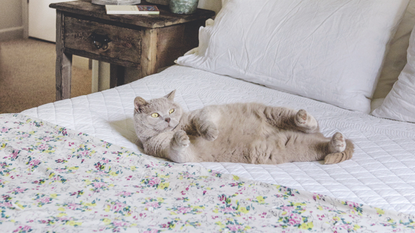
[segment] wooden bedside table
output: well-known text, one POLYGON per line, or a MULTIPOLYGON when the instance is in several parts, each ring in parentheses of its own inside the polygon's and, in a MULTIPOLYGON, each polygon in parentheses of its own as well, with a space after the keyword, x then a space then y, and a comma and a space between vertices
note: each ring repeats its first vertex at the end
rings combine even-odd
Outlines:
MULTIPOLYGON (((56 100, 70 98, 71 82, 72 54, 111 63, 110 87, 114 87, 123 83, 124 67, 134 67, 140 70, 139 78, 155 73, 160 68, 174 64, 174 60, 189 50, 198 46, 198 31, 200 26, 204 26, 206 20, 215 15, 213 11, 198 9, 194 14, 186 15, 180 15, 169 12, 168 7, 159 5, 160 15, 107 15, 104 6, 93 4, 88 0, 49 4, 51 8, 55 8, 57 13, 56 28, 56 100)), ((146 4, 143 0, 141 4, 146 4)))

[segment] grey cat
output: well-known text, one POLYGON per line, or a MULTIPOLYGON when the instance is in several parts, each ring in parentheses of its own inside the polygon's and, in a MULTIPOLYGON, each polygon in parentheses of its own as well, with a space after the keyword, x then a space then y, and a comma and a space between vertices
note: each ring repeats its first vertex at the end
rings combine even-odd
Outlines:
POLYGON ((277 164, 291 162, 324 160, 325 164, 338 163, 351 158, 355 147, 350 140, 345 139, 341 133, 336 133, 330 138, 326 138, 319 130, 319 126, 315 118, 303 110, 297 111, 283 107, 272 107, 257 103, 239 103, 207 106, 203 108, 189 112, 184 112, 178 103, 174 102, 175 90, 163 97, 147 101, 140 97, 136 97, 134 101, 135 109, 134 115, 135 129, 137 135, 142 144, 145 153, 153 156, 165 158, 179 163, 190 162, 225 162, 267 164, 277 164))

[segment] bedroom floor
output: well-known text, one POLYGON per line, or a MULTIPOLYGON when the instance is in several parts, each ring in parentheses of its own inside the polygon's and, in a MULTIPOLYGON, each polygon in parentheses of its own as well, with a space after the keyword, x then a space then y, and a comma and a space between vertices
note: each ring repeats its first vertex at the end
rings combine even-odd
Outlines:
MULTIPOLYGON (((4 42, 0 42, 0 113, 17 113, 23 110, 51 102, 55 101, 55 44, 34 39, 23 39, 4 42)), ((71 88, 72 97, 91 93, 91 79, 92 71, 87 69, 73 67, 72 76, 72 90, 71 88)))

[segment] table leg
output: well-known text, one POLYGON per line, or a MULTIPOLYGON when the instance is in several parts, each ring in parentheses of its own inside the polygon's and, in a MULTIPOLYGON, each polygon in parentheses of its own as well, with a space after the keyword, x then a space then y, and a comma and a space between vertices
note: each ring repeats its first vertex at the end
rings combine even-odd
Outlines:
POLYGON ((60 100, 70 98, 71 94, 71 82, 72 60, 72 54, 66 53, 64 51, 64 36, 63 32, 64 28, 64 16, 61 11, 57 11, 56 30, 56 66, 55 70, 56 82, 56 100, 60 100))
POLYGON ((67 99, 71 97, 71 82, 72 60, 72 54, 65 53, 61 52, 62 53, 57 53, 56 66, 56 100, 58 100, 67 99))
POLYGON ((125 67, 120 66, 111 64, 110 67, 110 88, 111 88, 124 84, 125 67))
POLYGON ((156 73, 157 71, 158 66, 157 61, 158 37, 159 29, 147 29, 143 31, 142 48, 141 60, 140 67, 141 65, 140 72, 140 78, 156 73))

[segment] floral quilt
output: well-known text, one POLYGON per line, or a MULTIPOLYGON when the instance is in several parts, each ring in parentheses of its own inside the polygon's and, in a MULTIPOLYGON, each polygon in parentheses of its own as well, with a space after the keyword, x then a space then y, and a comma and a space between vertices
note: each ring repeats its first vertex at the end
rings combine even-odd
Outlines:
POLYGON ((294 189, 278 185, 262 183, 243 179, 236 176, 223 174, 194 165, 174 163, 157 159, 143 154, 131 153, 126 149, 81 133, 18 114, 2 114, 0 118, 0 211, 0 232, 134 232, 151 233, 168 231, 175 232, 415 232, 415 220, 414 216, 381 209, 352 202, 339 200, 326 196, 294 189))

